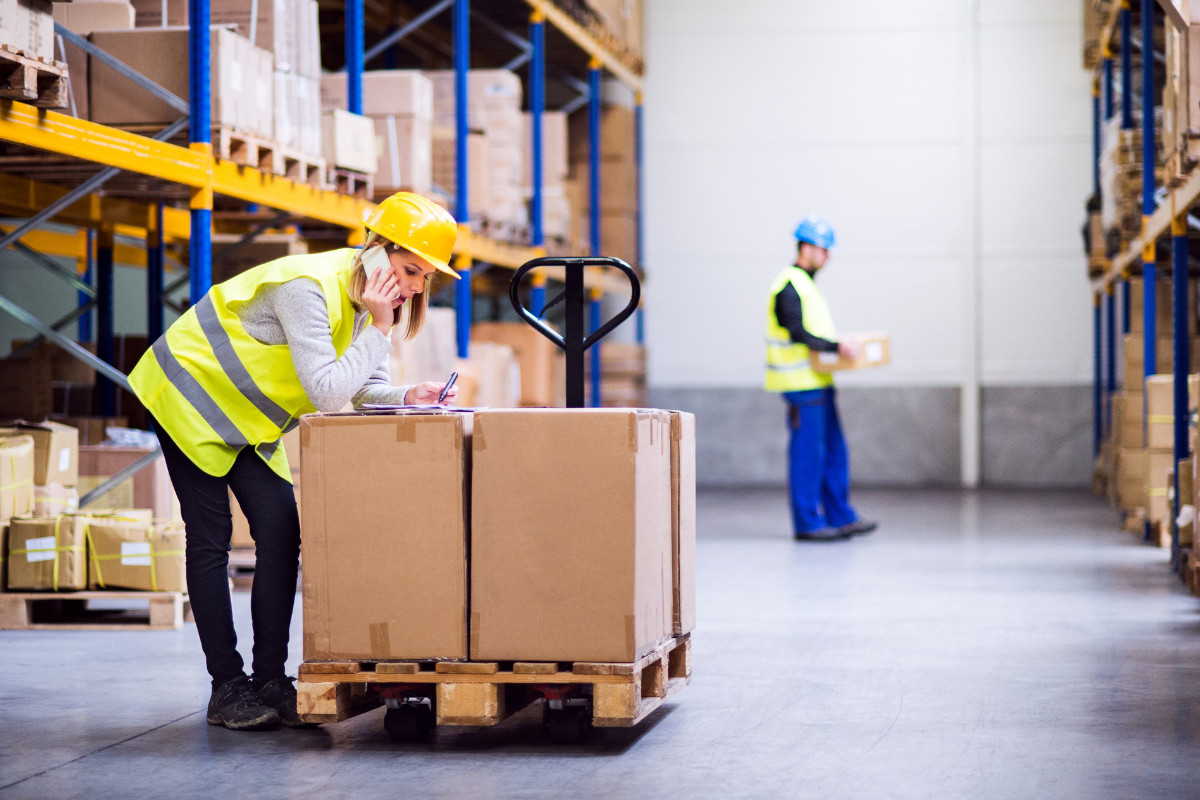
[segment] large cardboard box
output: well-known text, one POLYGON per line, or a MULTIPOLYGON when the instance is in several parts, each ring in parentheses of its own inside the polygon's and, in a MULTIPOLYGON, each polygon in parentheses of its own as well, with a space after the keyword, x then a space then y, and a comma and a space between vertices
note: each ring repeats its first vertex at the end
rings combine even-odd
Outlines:
POLYGON ((74 486, 66 487, 58 483, 51 483, 44 486, 34 486, 32 515, 36 517, 51 516, 66 513, 72 513, 78 510, 79 495, 77 490, 74 486))
MULTIPOLYGON (((567 178, 569 169, 568 125, 567 115, 560 111, 543 112, 542 135, 543 172, 542 177, 544 190, 548 188, 560 189, 567 178)), ((524 168, 523 185, 527 194, 531 194, 533 184, 532 125, 532 116, 530 112, 523 112, 524 132, 524 147, 523 160, 524 168)))
MULTIPOLYGON (((135 27, 145 27, 187 26, 189 22, 189 5, 188 0, 166 0, 166 17, 163 16, 163 0, 130 0, 135 10, 135 27)), ((104 30, 112 28, 97 28, 93 30, 104 30)))
POLYGON ((94 518, 89 521, 88 587, 92 589, 127 589, 149 591, 186 592, 185 553, 185 534, 182 522, 160 525, 134 520, 94 518))
POLYGON ((1118 504, 1123 510, 1130 511, 1145 507, 1146 501, 1146 451, 1140 447, 1134 448, 1121 448, 1119 458, 1119 473, 1118 504))
MULTIPOLYGON (((373 70, 362 73, 363 116, 382 118, 390 116, 398 118, 410 118, 432 124, 433 118, 433 84, 425 74, 416 70, 373 70)), ((320 89, 322 111, 333 109, 348 109, 348 87, 345 73, 322 75, 320 89)))
MULTIPOLYGON (((189 100, 188 28, 172 27, 93 32, 89 38, 98 47, 185 100, 189 100)), ((169 124, 180 117, 179 111, 123 77, 98 61, 93 61, 89 70, 91 120, 106 124, 169 124)), ((213 126, 227 126, 240 129, 247 127, 242 118, 245 92, 253 93, 255 84, 247 79, 251 65, 238 56, 245 52, 238 44, 239 35, 230 30, 214 25, 211 32, 211 117, 213 126)))
POLYGON ((304 659, 311 660, 465 659, 467 655, 467 548, 472 416, 460 413, 408 414, 306 414, 300 422, 304 620, 304 659), (366 452, 371 454, 371 468, 362 469, 366 452))
POLYGON ((1174 379, 1172 375, 1154 375, 1145 379, 1146 399, 1146 446, 1151 449, 1174 449, 1174 379))
POLYGON ((471 551, 471 658, 475 660, 631 662, 650 651, 673 631, 672 564, 671 420, 668 412, 587 409, 483 410, 475 414, 471 551))
POLYGON ((0 436, 0 522, 15 517, 29 514, 33 506, 34 442, 32 437, 24 435, 0 436))
POLYGON ((325 161, 330 166, 372 174, 376 171, 377 161, 374 121, 368 118, 339 109, 333 109, 322 112, 322 143, 325 161))
POLYGON ((1169 517, 1168 486, 1168 474, 1173 472, 1175 464, 1173 450, 1169 449, 1148 450, 1145 457, 1146 461, 1145 485, 1147 518, 1153 522, 1166 522, 1169 517))
POLYGON ((375 184, 377 191, 395 191, 406 190, 428 195, 432 187, 434 170, 434 157, 432 133, 428 122, 418 119, 393 116, 372 117, 375 131, 375 147, 378 154, 378 161, 375 173, 375 184))
POLYGON ((1119 409, 1119 422, 1115 424, 1116 440, 1120 448, 1140 448, 1144 446, 1144 432, 1143 428, 1144 412, 1143 398, 1140 392, 1120 392, 1113 401, 1119 398, 1120 402, 1114 404, 1114 409, 1119 409))
MULTIPOLYGON (((1194 517, 1194 493, 1193 484, 1194 474, 1193 459, 1189 457, 1178 462, 1176 473, 1178 477, 1179 493, 1179 507, 1181 511, 1185 506, 1193 505, 1193 519, 1194 517)), ((1179 526, 1179 540, 1181 545, 1191 545, 1193 541, 1193 523, 1189 521, 1179 526)))
MULTIPOLYGON (((297 40, 300 12, 297 0, 258 0, 257 5, 257 17, 254 45, 273 54, 275 68, 285 71, 295 71, 297 56, 297 40)), ((210 22, 215 26, 235 26, 241 35, 250 37, 252 4, 243 0, 216 0, 210 3, 210 22)), ((173 14, 170 24, 187 25, 186 15, 183 22, 175 22, 173 14)))
POLYGON ((19 420, 11 427, 0 427, 0 437, 17 436, 30 436, 34 443, 33 483, 37 486, 44 486, 51 483, 57 483, 68 487, 76 485, 78 477, 78 451, 79 431, 71 426, 51 421, 31 423, 19 420))
MULTIPOLYGON (((127 0, 90 0, 85 2, 54 3, 53 15, 55 21, 84 38, 96 30, 116 30, 133 28, 135 24, 135 7, 127 0)), ((88 96, 88 74, 89 58, 84 51, 64 40, 71 92, 72 112, 82 119, 89 119, 88 96)), ((156 9, 162 4, 155 0, 156 9)), ((185 18, 181 24, 187 24, 185 18)))
POLYGON ((890 364, 890 341, 887 333, 852 333, 839 336, 840 341, 856 341, 862 346, 858 357, 852 359, 835 352, 824 352, 812 351, 811 358, 813 369, 819 372, 828 372, 865 369, 890 364))
POLYGON ((696 522, 696 465, 695 461, 696 431, 694 414, 683 412, 671 412, 672 556, 673 610, 673 632, 678 635, 690 632, 695 628, 696 617, 695 590, 696 522))
MULTIPOLYGON (((1174 329, 1173 322, 1173 283, 1171 278, 1160 277, 1155 281, 1156 291, 1156 324, 1157 332, 1160 337, 1169 339, 1174 329)), ((1130 293, 1130 330, 1133 335, 1140 336, 1144 333, 1144 283, 1141 277, 1133 277, 1129 279, 1130 293)), ((1188 296, 1188 328, 1190 333, 1196 334, 1197 310, 1197 294, 1195 290, 1195 281, 1190 281, 1188 296)))
POLYGON ((511 348, 520 370, 520 405, 533 407, 550 407, 566 405, 556 396, 556 374, 564 360, 563 352, 542 334, 523 322, 479 322, 471 327, 472 342, 490 342, 505 345, 511 348))
MULTIPOLYGON (((485 214, 491 204, 490 161, 490 150, 486 136, 476 133, 468 134, 468 200, 472 217, 485 214)), ((431 182, 452 195, 457 191, 456 141, 453 136, 435 135, 432 141, 432 165, 431 182)), ((381 173, 383 173, 383 157, 381 156, 381 173)))
MULTIPOLYGON (((171 483, 164 458, 160 457, 86 508, 89 513, 102 509, 140 508, 151 509, 154 518, 163 520, 180 519, 179 504, 171 483)), ((78 491, 82 497, 105 481, 149 452, 144 448, 103 445, 80 446, 78 491)))
POLYGON ((89 519, 83 516, 66 515, 52 518, 16 518, 9 523, 8 589, 12 591, 23 590, 44 590, 57 591, 85 589, 87 585, 86 549, 85 538, 89 519))

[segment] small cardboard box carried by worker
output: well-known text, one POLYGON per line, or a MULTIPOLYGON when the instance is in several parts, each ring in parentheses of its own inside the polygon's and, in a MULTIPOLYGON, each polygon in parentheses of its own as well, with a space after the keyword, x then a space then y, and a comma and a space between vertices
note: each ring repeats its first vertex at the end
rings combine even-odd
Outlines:
POLYGON ((813 351, 810 356, 813 369, 819 372, 858 370, 882 366, 890 363, 890 342, 888 334, 879 332, 845 334, 838 337, 841 342, 858 342, 861 346, 858 357, 850 359, 837 352, 821 352, 813 351))

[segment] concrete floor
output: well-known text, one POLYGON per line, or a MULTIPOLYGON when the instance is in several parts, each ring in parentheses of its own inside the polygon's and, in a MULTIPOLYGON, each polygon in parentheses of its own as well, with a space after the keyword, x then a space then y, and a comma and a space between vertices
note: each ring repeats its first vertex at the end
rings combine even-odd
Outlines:
MULTIPOLYGON (((542 739, 537 708, 483 732, 441 730, 429 745, 395 746, 382 731, 382 711, 318 730, 241 734, 206 725, 202 712, 209 690, 193 625, 178 633, 0 633, 0 798, 326 797, 361 796, 483 797, 1096 798, 1195 797, 1200 791, 1200 605, 1168 573, 1166 555, 1117 532, 1116 515, 1085 493, 859 492, 861 510, 884 521, 879 534, 844 544, 792 543, 782 492, 705 492, 700 497, 699 612, 693 684, 636 730, 600 730, 590 743, 574 747, 551 746, 542 739)), ((248 595, 238 594, 239 629, 249 630, 248 595)))

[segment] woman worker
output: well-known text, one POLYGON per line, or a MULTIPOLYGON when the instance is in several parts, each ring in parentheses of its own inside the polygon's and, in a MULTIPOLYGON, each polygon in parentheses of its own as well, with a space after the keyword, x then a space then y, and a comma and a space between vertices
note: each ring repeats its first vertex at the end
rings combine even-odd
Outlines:
POLYGON ((186 528, 186 574, 192 607, 213 688, 207 712, 208 723, 238 730, 302 725, 296 713, 296 691, 285 669, 298 566, 300 527, 289 467, 280 439, 305 413, 338 411, 348 403, 437 403, 442 384, 390 387, 385 364, 391 349, 389 333, 407 307, 405 338, 412 338, 422 326, 435 273, 458 277, 448 264, 458 229, 449 213, 421 196, 401 192, 382 202, 367 221, 365 248, 286 257, 259 266, 213 288, 152 345, 129 376, 132 390, 151 413, 186 528), (226 573, 232 528, 229 489, 245 513, 256 548, 257 562, 251 600, 254 637, 252 677, 246 677, 237 647, 226 573))

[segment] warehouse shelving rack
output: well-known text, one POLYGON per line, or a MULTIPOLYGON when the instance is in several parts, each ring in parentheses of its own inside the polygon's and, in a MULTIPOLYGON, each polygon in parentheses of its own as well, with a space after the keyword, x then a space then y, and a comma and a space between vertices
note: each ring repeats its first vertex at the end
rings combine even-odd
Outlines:
MULTIPOLYGON (((1140 273, 1143 280, 1144 363, 1149 371, 1157 362, 1157 285, 1159 243, 1170 238, 1169 263, 1173 278, 1189 274, 1189 228, 1200 227, 1200 223, 1190 212, 1200 199, 1200 168, 1194 169, 1179 186, 1156 186, 1156 142, 1154 106, 1160 105, 1155 87, 1153 46, 1157 7, 1162 8, 1161 24, 1176 26, 1186 32, 1192 21, 1186 2, 1181 5, 1169 0, 1114 0, 1102 29, 1093 84, 1093 193, 1100 198, 1100 131, 1102 122, 1116 115, 1114 69, 1119 65, 1121 76, 1121 129, 1134 130, 1134 93, 1132 69, 1134 2, 1139 8, 1142 52, 1140 80, 1142 159, 1142 232, 1111 258, 1089 258, 1089 272, 1093 277, 1093 387, 1094 449, 1097 456, 1106 426, 1106 410, 1112 408, 1109 399, 1116 391, 1116 344, 1118 320, 1116 293, 1121 292, 1119 325, 1123 334, 1130 331, 1130 277, 1140 273)), ((1188 279, 1173 281, 1173 443, 1175 464, 1189 455, 1188 429, 1189 419, 1187 386, 1190 352, 1188 320, 1188 279)), ((1172 513, 1172 565, 1178 567, 1180 552, 1178 530, 1172 513)), ((1179 482, 1176 474, 1175 495, 1178 499, 1179 482)), ((1147 522, 1145 534, 1148 539, 1150 528, 1147 522)))
MULTIPOLYGON (((306 225, 339 229, 351 244, 361 240, 362 222, 374 206, 369 202, 214 157, 210 137, 209 0, 190 0, 190 103, 173 95, 60 26, 56 32, 181 111, 180 119, 153 138, 11 100, 0 100, 0 213, 23 219, 0 232, 0 251, 16 245, 50 269, 55 263, 38 254, 74 257, 80 272, 69 281, 79 291, 79 309, 62 319, 48 324, 0 295, 0 308, 97 370, 101 378, 101 414, 110 415, 116 386, 128 387, 126 376, 113 366, 113 265, 117 261, 146 267, 148 294, 148 337, 157 338, 163 331, 162 303, 187 280, 191 302, 197 302, 211 287, 213 213, 216 199, 241 203, 254 223, 235 249, 284 219, 303 220, 306 225), (59 332, 76 319, 96 316, 97 352, 95 356, 59 332), (186 246, 187 269, 169 285, 163 277, 167 262, 180 264, 186 246), (78 226, 84 233, 74 237, 42 229, 50 221, 78 226), (117 237, 134 237, 145 243, 140 257, 117 237), (168 142, 187 125, 188 147, 168 142)), ((455 214, 461 225, 454 263, 464 278, 456 284, 459 356, 469 355, 472 274, 478 264, 513 269, 546 253, 542 234, 541 111, 545 108, 546 24, 557 31, 555 58, 587 59, 587 91, 568 105, 589 104, 591 231, 592 252, 600 253, 600 157, 599 128, 602 72, 609 72, 635 92, 639 171, 642 82, 640 61, 610 46, 617 39, 579 19, 579 9, 545 0, 511 0, 489 4, 487 17, 472 9, 470 0, 440 0, 366 51, 363 0, 344 0, 345 58, 351 111, 362 113, 362 72, 366 59, 396 45, 445 10, 453 14, 451 48, 456 75, 457 131, 455 214), (514 68, 528 61, 534 171, 530 246, 519 246, 493 240, 470 231, 467 183, 467 74, 471 66, 470 20, 480 18, 523 52, 506 64, 514 68), (528 25, 528 39, 512 32, 512 20, 524 17, 528 25)), ((599 326, 600 298, 606 289, 620 291, 625 281, 596 271, 588 276, 594 328, 599 326)), ((154 459, 152 453, 81 499, 84 506, 154 459)), ((545 282, 563 277, 545 269, 534 281, 532 304, 538 311, 546 305, 545 282)), ((562 74, 561 79, 578 88, 581 82, 562 74)))

